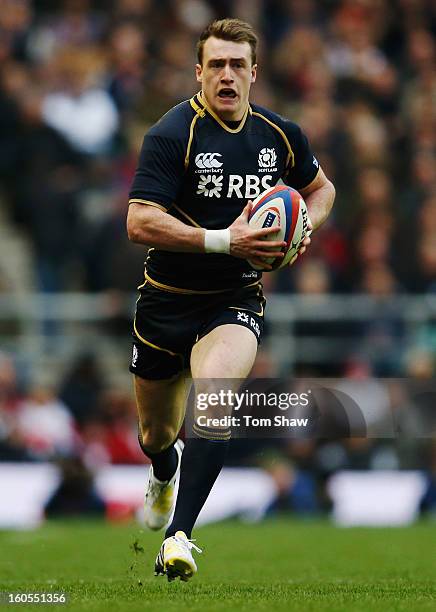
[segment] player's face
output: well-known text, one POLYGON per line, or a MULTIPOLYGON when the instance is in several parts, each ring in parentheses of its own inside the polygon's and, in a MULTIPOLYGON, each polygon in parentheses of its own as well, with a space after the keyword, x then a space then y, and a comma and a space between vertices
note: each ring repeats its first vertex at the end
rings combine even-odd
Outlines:
POLYGON ((238 43, 210 37, 205 42, 203 49, 203 65, 197 64, 196 69, 197 81, 201 83, 203 92, 207 102, 214 112, 224 120, 235 121, 242 119, 247 106, 251 84, 255 82, 257 65, 252 65, 251 58, 251 49, 248 42, 238 43))

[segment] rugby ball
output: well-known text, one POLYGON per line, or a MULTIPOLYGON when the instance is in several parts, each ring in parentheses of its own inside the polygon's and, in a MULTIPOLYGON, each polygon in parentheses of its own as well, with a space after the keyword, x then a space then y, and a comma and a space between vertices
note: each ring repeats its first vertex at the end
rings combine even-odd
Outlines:
MULTIPOLYGON (((264 258, 266 263, 272 265, 273 270, 281 268, 289 264, 298 252, 309 230, 308 224, 309 220, 306 204, 299 192, 285 185, 278 185, 268 189, 258 196, 253 202, 249 218, 249 226, 258 229, 269 227, 280 227, 279 233, 269 235, 265 240, 281 240, 286 242, 286 246, 282 250, 285 254, 284 258, 264 258)), ((250 265, 258 271, 264 269, 249 261, 250 265)))

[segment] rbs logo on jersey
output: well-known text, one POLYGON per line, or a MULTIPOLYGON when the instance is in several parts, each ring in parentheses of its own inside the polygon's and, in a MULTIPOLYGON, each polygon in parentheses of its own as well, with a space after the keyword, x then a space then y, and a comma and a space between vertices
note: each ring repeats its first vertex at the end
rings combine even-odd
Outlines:
MULTIPOLYGON (((231 174, 228 180, 226 195, 227 198, 235 197, 239 198, 252 199, 256 198, 262 192, 274 185, 273 176, 269 175, 265 175, 260 178, 256 175, 247 175, 243 176, 239 175, 231 174)), ((209 174, 201 176, 197 191, 197 195, 203 195, 207 197, 221 197, 225 185, 223 185, 223 176, 218 176, 214 174, 209 174)))
POLYGON ((222 153, 213 152, 204 152, 198 153, 195 157, 195 174, 202 174, 200 175, 196 193, 205 197, 214 197, 219 198, 223 197, 232 198, 232 197, 250 199, 256 198, 260 193, 273 186, 275 183, 272 173, 277 172, 277 154, 274 148, 262 148, 259 153, 258 158, 259 173, 266 173, 260 177, 255 174, 244 175, 232 174, 228 175, 228 183, 223 171, 222 153))

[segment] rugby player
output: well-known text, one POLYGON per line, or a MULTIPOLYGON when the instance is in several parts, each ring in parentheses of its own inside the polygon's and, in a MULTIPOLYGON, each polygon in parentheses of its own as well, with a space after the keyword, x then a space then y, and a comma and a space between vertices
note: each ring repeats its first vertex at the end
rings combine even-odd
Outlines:
MULTIPOLYGON (((131 187, 127 225, 130 240, 150 246, 133 325, 133 355, 130 369, 133 374, 139 421, 139 442, 144 453, 151 461, 145 499, 145 521, 150 528, 159 529, 166 525, 175 506, 174 515, 156 560, 155 573, 186 581, 198 570, 191 549, 199 550, 191 540, 193 526, 223 465, 230 436, 230 429, 194 426, 186 435, 184 450, 178 435, 184 419, 184 372, 190 371, 194 380, 227 379, 246 379, 253 365, 263 327, 264 298, 262 294, 261 273, 253 269, 247 260, 262 266, 263 257, 280 256, 284 243, 273 238, 266 245, 264 239, 275 228, 253 229, 247 224, 251 200, 280 179, 300 192, 307 204, 313 231, 324 222, 333 204, 335 191, 310 149, 307 139, 297 125, 264 108, 249 103, 249 94, 257 72, 256 55, 257 37, 250 25, 237 19, 224 19, 211 23, 201 35, 197 47, 196 77, 201 86, 199 93, 168 111, 145 135, 135 176, 131 187), (179 477, 179 493, 175 501, 175 484, 179 477)), ((300 251, 304 251, 311 241, 307 236, 300 251)))

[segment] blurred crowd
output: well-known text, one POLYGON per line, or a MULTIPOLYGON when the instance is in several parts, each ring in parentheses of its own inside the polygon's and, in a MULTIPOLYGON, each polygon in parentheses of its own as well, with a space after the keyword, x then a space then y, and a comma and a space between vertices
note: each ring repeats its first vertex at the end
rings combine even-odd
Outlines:
MULTIPOLYGON (((170 107, 197 92, 195 42, 205 25, 216 17, 236 16, 251 22, 261 36, 258 77, 251 99, 301 124, 319 160, 338 190, 335 208, 326 225, 315 235, 309 252, 291 268, 263 277, 267 291, 321 297, 334 293, 364 293, 380 301, 379 313, 360 334, 362 342, 383 365, 364 375, 406 375, 431 378, 435 373, 436 328, 433 321, 424 332, 425 348, 399 370, 393 363, 398 358, 397 341, 405 331, 388 307, 398 293, 436 294, 436 4, 429 0, 63 0, 0 0, 0 201, 9 226, 24 233, 32 253, 34 288, 41 291, 134 291, 142 275, 144 250, 127 242, 125 227, 127 198, 144 132, 170 107)), ((131 395, 112 389, 92 355, 79 356, 56 389, 21 387, 13 361, 0 354, 0 459, 41 461, 62 456, 77 456, 90 468, 108 463, 144 463, 137 441, 135 409, 131 395)), ((334 448, 306 443, 282 449, 283 469, 276 457, 269 467, 287 491, 304 469, 322 478, 334 459, 339 467, 401 465, 404 457, 395 447, 382 455, 379 444, 368 440, 364 443, 339 443, 334 448)), ((415 466, 436 470, 434 452, 426 448, 415 466)), ((4 274, 9 262, 0 261, 0 292, 8 290, 4 274)), ((313 324, 294 333, 325 334, 313 324)), ((346 375, 353 376, 365 363, 349 363, 346 375)), ((257 373, 270 375, 261 357, 257 373)))
POLYGON ((147 462, 138 444, 137 416, 133 395, 113 387, 106 379, 94 356, 89 354, 80 355, 67 372, 57 388, 39 385, 27 386, 10 357, 0 353, 0 460, 13 461, 44 461, 70 457, 80 457, 86 466, 93 470, 108 464, 133 464, 147 462))

